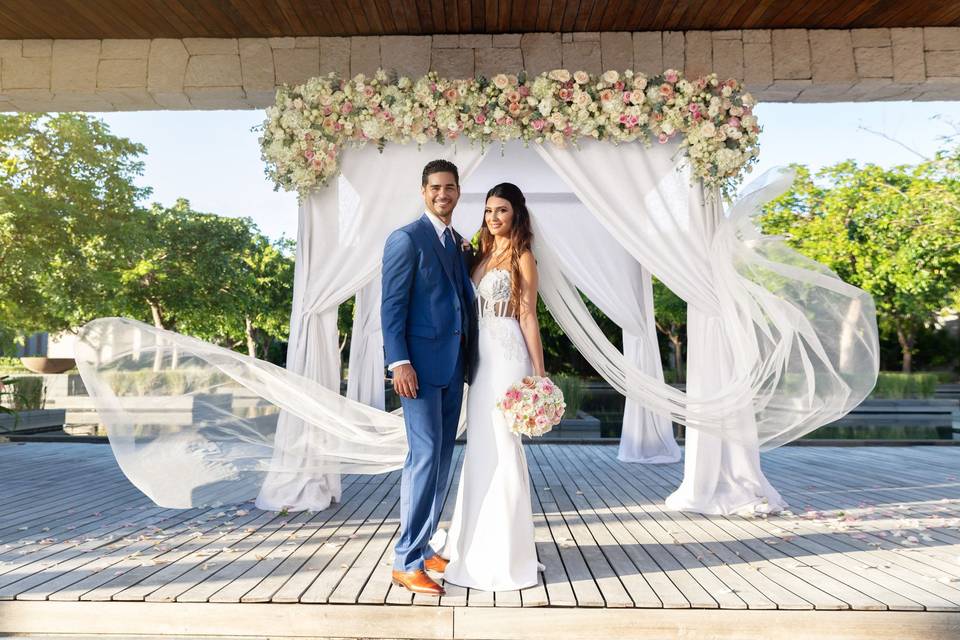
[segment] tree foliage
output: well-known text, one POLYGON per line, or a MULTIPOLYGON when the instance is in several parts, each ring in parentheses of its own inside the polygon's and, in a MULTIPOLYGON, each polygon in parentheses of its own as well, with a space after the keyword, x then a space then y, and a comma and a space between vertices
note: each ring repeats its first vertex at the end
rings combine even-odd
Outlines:
POLYGON ((143 146, 113 135, 102 121, 82 114, 18 114, 0 116, 0 334, 8 336, 43 331, 56 332, 73 329, 98 316, 127 316, 197 336, 233 348, 244 347, 250 355, 268 354, 274 340, 286 338, 292 291, 293 266, 291 241, 270 242, 249 219, 224 217, 192 210, 188 201, 180 199, 172 207, 140 205, 152 191, 134 184, 144 167, 138 157, 146 151, 143 146))
POLYGON ((134 185, 134 179, 143 172, 143 164, 137 157, 146 151, 143 146, 112 135, 104 123, 84 115, 66 113, 49 116, 41 114, 0 115, 0 318, 0 327, 22 333, 70 329, 97 315, 108 315, 114 311, 114 293, 118 285, 118 270, 130 257, 131 242, 136 240, 138 201, 148 196, 151 190, 134 185))
POLYGON ((915 166, 899 166, 887 169, 871 164, 861 165, 849 160, 826 168, 813 175, 804 167, 797 166, 797 179, 792 189, 769 205, 761 221, 764 233, 785 235, 786 241, 806 255, 826 265, 846 281, 869 292, 876 302, 881 330, 896 337, 902 351, 902 370, 909 372, 918 333, 933 322, 937 314, 956 300, 960 286, 960 156, 955 150, 915 166))

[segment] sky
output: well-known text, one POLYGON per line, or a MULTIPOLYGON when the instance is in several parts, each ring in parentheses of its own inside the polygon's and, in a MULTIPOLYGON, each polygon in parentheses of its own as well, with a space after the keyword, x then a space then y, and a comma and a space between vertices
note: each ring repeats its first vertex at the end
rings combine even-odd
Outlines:
MULTIPOLYGON (((145 171, 137 183, 154 188, 147 202, 173 203, 180 196, 188 199, 195 210, 230 216, 250 216, 263 233, 272 238, 296 237, 297 195, 275 190, 265 176, 258 143, 258 132, 252 130, 264 120, 262 110, 240 111, 164 111, 120 112, 93 114, 107 122, 113 133, 146 145, 145 171)), ((771 167, 800 162, 815 169, 848 159, 888 166, 918 162, 921 155, 931 156, 944 144, 943 137, 960 132, 960 102, 878 102, 809 104, 771 103, 758 105, 756 112, 762 127, 759 162, 751 175, 758 176, 771 167)))

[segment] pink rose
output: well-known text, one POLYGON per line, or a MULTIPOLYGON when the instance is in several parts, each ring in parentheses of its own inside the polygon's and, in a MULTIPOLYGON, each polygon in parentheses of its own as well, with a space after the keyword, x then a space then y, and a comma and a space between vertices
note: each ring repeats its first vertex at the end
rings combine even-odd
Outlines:
POLYGON ((662 133, 661 132, 658 136, 658 140, 661 144, 666 143, 669 139, 669 138, 666 134, 662 133))
POLYGON ((727 124, 733 127, 738 128, 740 127, 741 123, 740 119, 736 117, 732 117, 728 119, 727 124))
POLYGON ((671 83, 676 83, 679 77, 678 72, 674 70, 670 69, 665 72, 664 76, 667 81, 671 83))
POLYGON ((340 109, 340 113, 345 115, 352 112, 353 107, 352 102, 346 101, 341 104, 340 109))
POLYGON ((486 120, 486 116, 482 113, 480 113, 476 115, 474 119, 477 124, 484 124, 486 120))
POLYGON ((546 123, 544 119, 539 118, 531 121, 531 126, 537 131, 542 131, 546 123))

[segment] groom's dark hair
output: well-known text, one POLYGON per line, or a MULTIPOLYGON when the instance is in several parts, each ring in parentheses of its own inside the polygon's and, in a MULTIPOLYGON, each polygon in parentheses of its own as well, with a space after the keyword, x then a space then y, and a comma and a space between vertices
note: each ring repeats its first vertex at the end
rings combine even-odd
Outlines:
POLYGON ((459 175, 457 166, 451 162, 446 160, 439 159, 428 162, 423 169, 422 178, 422 186, 426 186, 428 182, 428 178, 431 174, 443 172, 449 172, 454 175, 456 184, 459 185, 459 175))

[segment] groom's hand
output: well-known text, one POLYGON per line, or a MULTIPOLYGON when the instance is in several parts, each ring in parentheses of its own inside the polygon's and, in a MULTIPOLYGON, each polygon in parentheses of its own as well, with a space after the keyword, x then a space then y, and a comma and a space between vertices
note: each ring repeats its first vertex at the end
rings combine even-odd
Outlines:
POLYGON ((399 396, 414 399, 417 394, 419 388, 417 375, 411 364, 402 364, 393 369, 393 387, 395 391, 399 396))

